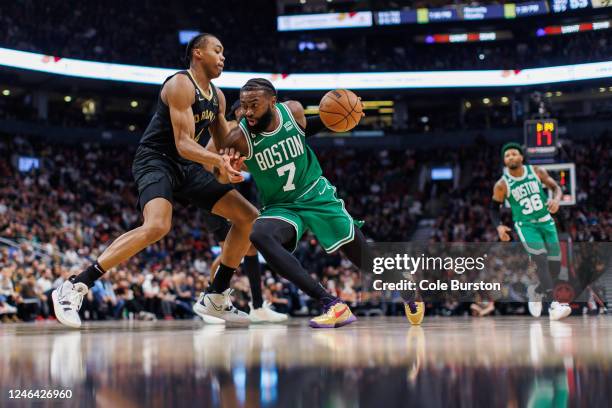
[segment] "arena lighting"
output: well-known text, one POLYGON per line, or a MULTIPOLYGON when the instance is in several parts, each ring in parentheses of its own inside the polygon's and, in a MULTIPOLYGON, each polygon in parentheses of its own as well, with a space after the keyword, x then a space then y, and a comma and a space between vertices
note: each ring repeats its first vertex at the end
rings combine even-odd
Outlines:
MULTIPOLYGON (((339 88, 356 89, 404 89, 437 88, 506 87, 526 86, 593 79, 612 78, 612 61, 528 69, 522 70, 477 70, 397 72, 339 73, 303 74, 279 74, 255 72, 224 72, 215 84, 221 88, 238 89, 249 79, 255 77, 263 77, 269 79, 278 90, 326 90, 339 88)), ((17 68, 76 77, 147 84, 159 86, 166 78, 180 69, 174 69, 106 63, 48 56, 40 54, 0 48, 0 65, 17 68)))
POLYGON ((68 95, 64 96, 64 100, 67 104, 68 103, 72 101, 72 97, 68 95))
POLYGON ((9 89, 5 89, 2 91, 2 95, 5 96, 10 96, 11 93, 9 89))
POLYGON ((134 108, 138 107, 139 103, 138 105, 138 101, 134 100, 133 99, 130 103, 130 105, 133 109, 134 108))
POLYGON ((394 106, 394 102, 392 101, 383 100, 379 101, 376 100, 372 101, 363 101, 363 105, 365 109, 373 109, 383 107, 390 107, 394 106))
POLYGON ((488 98, 483 98, 482 102, 485 104, 489 104, 490 103, 490 99, 488 98))

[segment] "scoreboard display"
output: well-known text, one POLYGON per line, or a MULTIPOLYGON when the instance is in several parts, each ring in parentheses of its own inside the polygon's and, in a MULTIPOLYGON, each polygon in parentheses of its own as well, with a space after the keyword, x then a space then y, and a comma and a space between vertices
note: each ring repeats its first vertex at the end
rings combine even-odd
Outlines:
POLYGON ((553 119, 537 119, 535 120, 527 120, 524 124, 524 143, 526 148, 527 154, 529 158, 553 158, 557 152, 557 137, 558 127, 557 120, 553 119))

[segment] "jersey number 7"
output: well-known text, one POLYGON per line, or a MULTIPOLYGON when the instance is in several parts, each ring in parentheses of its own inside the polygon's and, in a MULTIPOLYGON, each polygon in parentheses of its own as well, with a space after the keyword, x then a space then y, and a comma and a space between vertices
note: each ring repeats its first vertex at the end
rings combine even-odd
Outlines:
POLYGON ((296 189, 295 184, 293 184, 296 169, 294 161, 284 165, 278 168, 277 171, 278 176, 280 177, 284 176, 285 173, 289 172, 288 178, 286 183, 283 187, 283 191, 288 192, 296 189))

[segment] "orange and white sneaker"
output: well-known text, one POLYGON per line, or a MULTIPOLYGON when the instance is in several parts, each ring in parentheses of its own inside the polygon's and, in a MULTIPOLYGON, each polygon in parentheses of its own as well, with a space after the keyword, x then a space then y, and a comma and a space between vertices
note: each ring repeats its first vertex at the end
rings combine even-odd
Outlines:
POLYGON ((424 318, 425 310, 425 306, 424 302, 417 302, 412 301, 404 303, 405 313, 407 318, 412 325, 420 325, 424 318))
POLYGON ((313 328, 336 328, 344 326, 354 322, 357 320, 347 305, 339 300, 328 305, 323 314, 319 316, 317 316, 310 320, 309 325, 313 328))

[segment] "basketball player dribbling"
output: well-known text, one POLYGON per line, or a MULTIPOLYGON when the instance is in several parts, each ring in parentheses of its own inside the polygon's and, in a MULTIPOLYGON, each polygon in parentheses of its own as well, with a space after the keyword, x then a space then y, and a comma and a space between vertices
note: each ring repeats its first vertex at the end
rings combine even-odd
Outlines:
MULTIPOLYGON (((322 127, 319 116, 307 121, 302 105, 296 101, 277 103, 276 90, 270 82, 264 79, 251 79, 241 88, 240 99, 244 115, 237 128, 233 129, 218 147, 227 151, 234 157, 236 150, 242 156, 236 165, 244 164, 255 181, 263 204, 250 236, 251 241, 274 271, 292 282, 305 293, 322 303, 324 313, 310 320, 310 326, 314 328, 338 328, 356 321, 348 305, 326 291, 321 284, 315 281, 291 252, 307 229, 313 232, 326 252, 330 253, 341 249, 353 264, 363 270, 363 259, 369 259, 366 239, 344 207, 344 202, 337 197, 336 189, 323 175, 318 160, 306 142, 308 127, 322 127)), ((414 316, 419 315, 418 324, 422 319, 424 308, 422 302, 414 302, 414 316)))
POLYGON ((175 201, 191 204, 205 211, 230 220, 232 225, 227 235, 220 265, 207 292, 200 300, 200 312, 234 323, 249 323, 248 316, 231 305, 229 285, 232 275, 249 247, 249 236, 253 222, 257 216, 257 209, 228 184, 243 181, 241 173, 232 167, 229 156, 210 151, 199 140, 207 128, 215 142, 222 141, 229 131, 224 115, 226 103, 224 93, 210 82, 221 75, 224 66, 223 45, 215 35, 203 33, 193 38, 187 46, 186 59, 190 65, 188 70, 180 71, 165 80, 161 88, 156 111, 141 139, 134 161, 132 170, 139 192, 138 203, 144 218, 143 225, 120 236, 98 257, 97 261, 77 276, 73 276, 51 294, 57 319, 65 325, 77 328, 81 326, 79 311, 83 298, 98 279, 107 271, 125 261, 166 235, 171 228, 172 212, 175 201))

